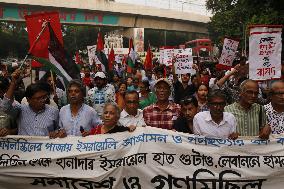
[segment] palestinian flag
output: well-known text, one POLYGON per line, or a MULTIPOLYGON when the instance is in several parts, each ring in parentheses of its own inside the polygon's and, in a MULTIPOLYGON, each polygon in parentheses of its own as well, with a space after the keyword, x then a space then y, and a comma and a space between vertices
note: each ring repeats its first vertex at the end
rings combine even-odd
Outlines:
POLYGON ((129 51, 127 59, 127 72, 130 73, 131 73, 132 68, 136 67, 135 66, 135 61, 137 57, 136 53, 134 49, 133 43, 133 39, 131 38, 129 42, 129 51))
POLYGON ((102 70, 108 73, 109 69, 107 68, 109 68, 108 64, 108 60, 104 52, 104 45, 101 33, 99 32, 98 31, 97 41, 96 52, 97 60, 96 64, 102 64, 102 68, 103 66, 105 70, 102 70))
POLYGON ((42 58, 34 57, 34 59, 41 63, 49 70, 53 71, 57 76, 62 77, 65 84, 67 84, 70 80, 75 79, 80 79, 80 71, 78 67, 70 55, 66 52, 61 44, 57 38, 50 24, 48 24, 48 27, 50 35, 50 39, 48 49, 48 60, 44 58, 42 58))

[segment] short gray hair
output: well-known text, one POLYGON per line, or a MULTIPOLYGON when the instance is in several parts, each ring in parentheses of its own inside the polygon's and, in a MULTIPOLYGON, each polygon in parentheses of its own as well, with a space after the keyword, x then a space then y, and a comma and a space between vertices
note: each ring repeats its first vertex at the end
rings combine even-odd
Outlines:
POLYGON ((240 92, 244 92, 246 88, 246 84, 250 82, 256 83, 257 85, 259 84, 255 81, 251 79, 247 79, 243 81, 240 85, 240 92))
POLYGON ((104 112, 107 106, 113 106, 115 109, 118 119, 120 118, 120 114, 121 110, 120 109, 116 103, 114 103, 108 102, 110 103, 106 103, 104 106, 104 110, 103 108, 104 112))

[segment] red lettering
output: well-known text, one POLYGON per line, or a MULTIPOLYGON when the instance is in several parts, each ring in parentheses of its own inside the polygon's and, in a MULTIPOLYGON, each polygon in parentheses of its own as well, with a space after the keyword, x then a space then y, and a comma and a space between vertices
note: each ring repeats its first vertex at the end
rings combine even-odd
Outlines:
POLYGON ((59 15, 60 20, 62 20, 66 21, 67 17, 67 13, 63 12, 60 12, 59 15))

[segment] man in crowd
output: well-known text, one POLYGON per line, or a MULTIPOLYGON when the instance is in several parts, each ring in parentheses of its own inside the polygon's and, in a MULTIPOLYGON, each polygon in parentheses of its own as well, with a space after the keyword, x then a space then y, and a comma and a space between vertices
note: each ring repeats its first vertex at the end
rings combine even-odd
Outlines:
POLYGON ((156 81, 153 77, 153 73, 151 69, 147 69, 149 70, 146 70, 145 77, 141 79, 144 80, 142 81, 147 80, 149 82, 151 91, 153 92, 154 90, 154 86, 156 81))
POLYGON ((259 85, 254 81, 249 79, 242 82, 240 86, 240 96, 239 101, 225 107, 225 111, 233 114, 237 120, 237 132, 240 133, 240 136, 258 136, 262 139, 268 139, 271 132, 270 126, 267 125, 265 112, 264 107, 256 103, 258 98, 259 90, 259 85))
POLYGON ((208 101, 209 111, 200 112, 196 114, 193 120, 193 130, 194 134, 202 135, 204 136, 211 137, 224 138, 235 139, 239 136, 236 132, 236 130, 237 122, 233 114, 228 112, 224 112, 224 108, 226 104, 226 98, 225 94, 221 91, 219 90, 215 90, 217 91, 212 91, 208 96, 208 101))
POLYGON ((59 136, 61 138, 64 134, 65 131, 67 135, 78 136, 85 136, 89 135, 90 130, 100 124, 101 124, 101 121, 97 114, 97 112, 91 107, 85 104, 84 103, 84 99, 86 91, 84 86, 83 85, 80 81, 72 80, 69 84, 67 89, 68 99, 70 104, 67 105, 61 108, 59 115, 59 124, 60 128, 64 129, 64 132, 60 131, 59 136))
POLYGON ((270 125, 272 132, 272 134, 279 134, 284 133, 284 82, 282 81, 277 81, 273 83, 271 88, 270 95, 271 103, 268 104, 264 106, 266 113, 269 126, 270 125))
MULTIPOLYGON (((181 82, 180 82, 175 73, 175 67, 173 66, 172 68, 174 84, 174 102, 176 103, 180 103, 180 100, 187 96, 192 96, 196 91, 197 90, 195 85, 189 83, 190 79, 190 73, 181 74, 181 82)), ((197 74, 196 73, 198 81, 200 79, 199 76, 197 64, 192 67, 196 70, 197 74)))
MULTIPOLYGON (((16 122, 17 112, 6 114, 0 107, 0 137, 7 136, 5 135, 12 134, 16 134, 17 132, 17 126, 16 122)), ((1 103, 4 96, 4 95, 7 91, 9 86, 9 80, 5 77, 4 76, 0 76, 0 101, 1 103)))
POLYGON ((146 124, 144 121, 143 115, 143 111, 139 109, 138 110, 139 104, 139 95, 137 91, 127 91, 124 97, 125 107, 121 113, 120 116, 119 123, 124 126, 128 127, 132 125, 135 126, 146 126, 146 124))
POLYGON ((95 109, 99 116, 101 116, 103 112, 103 108, 105 103, 110 102, 114 103, 115 101, 115 90, 113 85, 107 83, 107 79, 105 74, 102 72, 97 72, 94 77, 95 85, 95 87, 89 90, 88 93, 88 103, 95 109))
POLYGON ((17 82, 22 79, 20 70, 16 70, 12 75, 12 80, 8 89, 6 93, 3 98, 1 106, 6 113, 8 113, 14 110, 19 112, 19 116, 17 117, 18 125, 18 134, 21 135, 44 136, 47 136, 57 128, 58 124, 58 109, 52 107, 46 104, 48 97, 48 90, 46 86, 41 83, 32 84, 28 86, 25 92, 25 95, 28 101, 28 105, 22 105, 20 104, 12 105, 13 101, 13 97, 14 91, 17 85, 17 82))
POLYGON ((178 104, 172 103, 169 101, 169 97, 171 93, 171 86, 170 82, 166 79, 162 78, 156 81, 155 88, 157 98, 157 102, 147 107, 143 110, 143 116, 146 124, 149 126, 166 129, 172 130, 173 128, 173 122, 179 117, 180 113, 180 107, 178 104))

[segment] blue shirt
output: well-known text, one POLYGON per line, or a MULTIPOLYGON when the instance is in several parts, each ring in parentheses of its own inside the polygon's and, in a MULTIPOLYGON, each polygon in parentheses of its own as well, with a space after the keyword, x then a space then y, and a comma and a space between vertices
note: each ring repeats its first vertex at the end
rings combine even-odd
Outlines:
POLYGON ((81 136, 80 126, 81 128, 82 126, 85 131, 90 131, 92 127, 93 128, 102 123, 102 122, 98 116, 97 112, 91 107, 85 104, 82 104, 81 108, 80 108, 78 113, 74 118, 71 113, 70 104, 64 106, 60 109, 59 118, 59 126, 65 130, 67 135, 80 136, 81 136))
POLYGON ((56 129, 58 125, 58 109, 48 105, 45 105, 45 107, 42 111, 38 112, 34 112, 30 106, 29 105, 17 104, 12 105, 13 101, 9 100, 8 98, 4 97, 1 103, 1 107, 5 112, 18 111, 19 113, 18 120, 17 118, 18 124, 18 135, 42 136, 48 136, 49 131, 52 131, 56 129))

